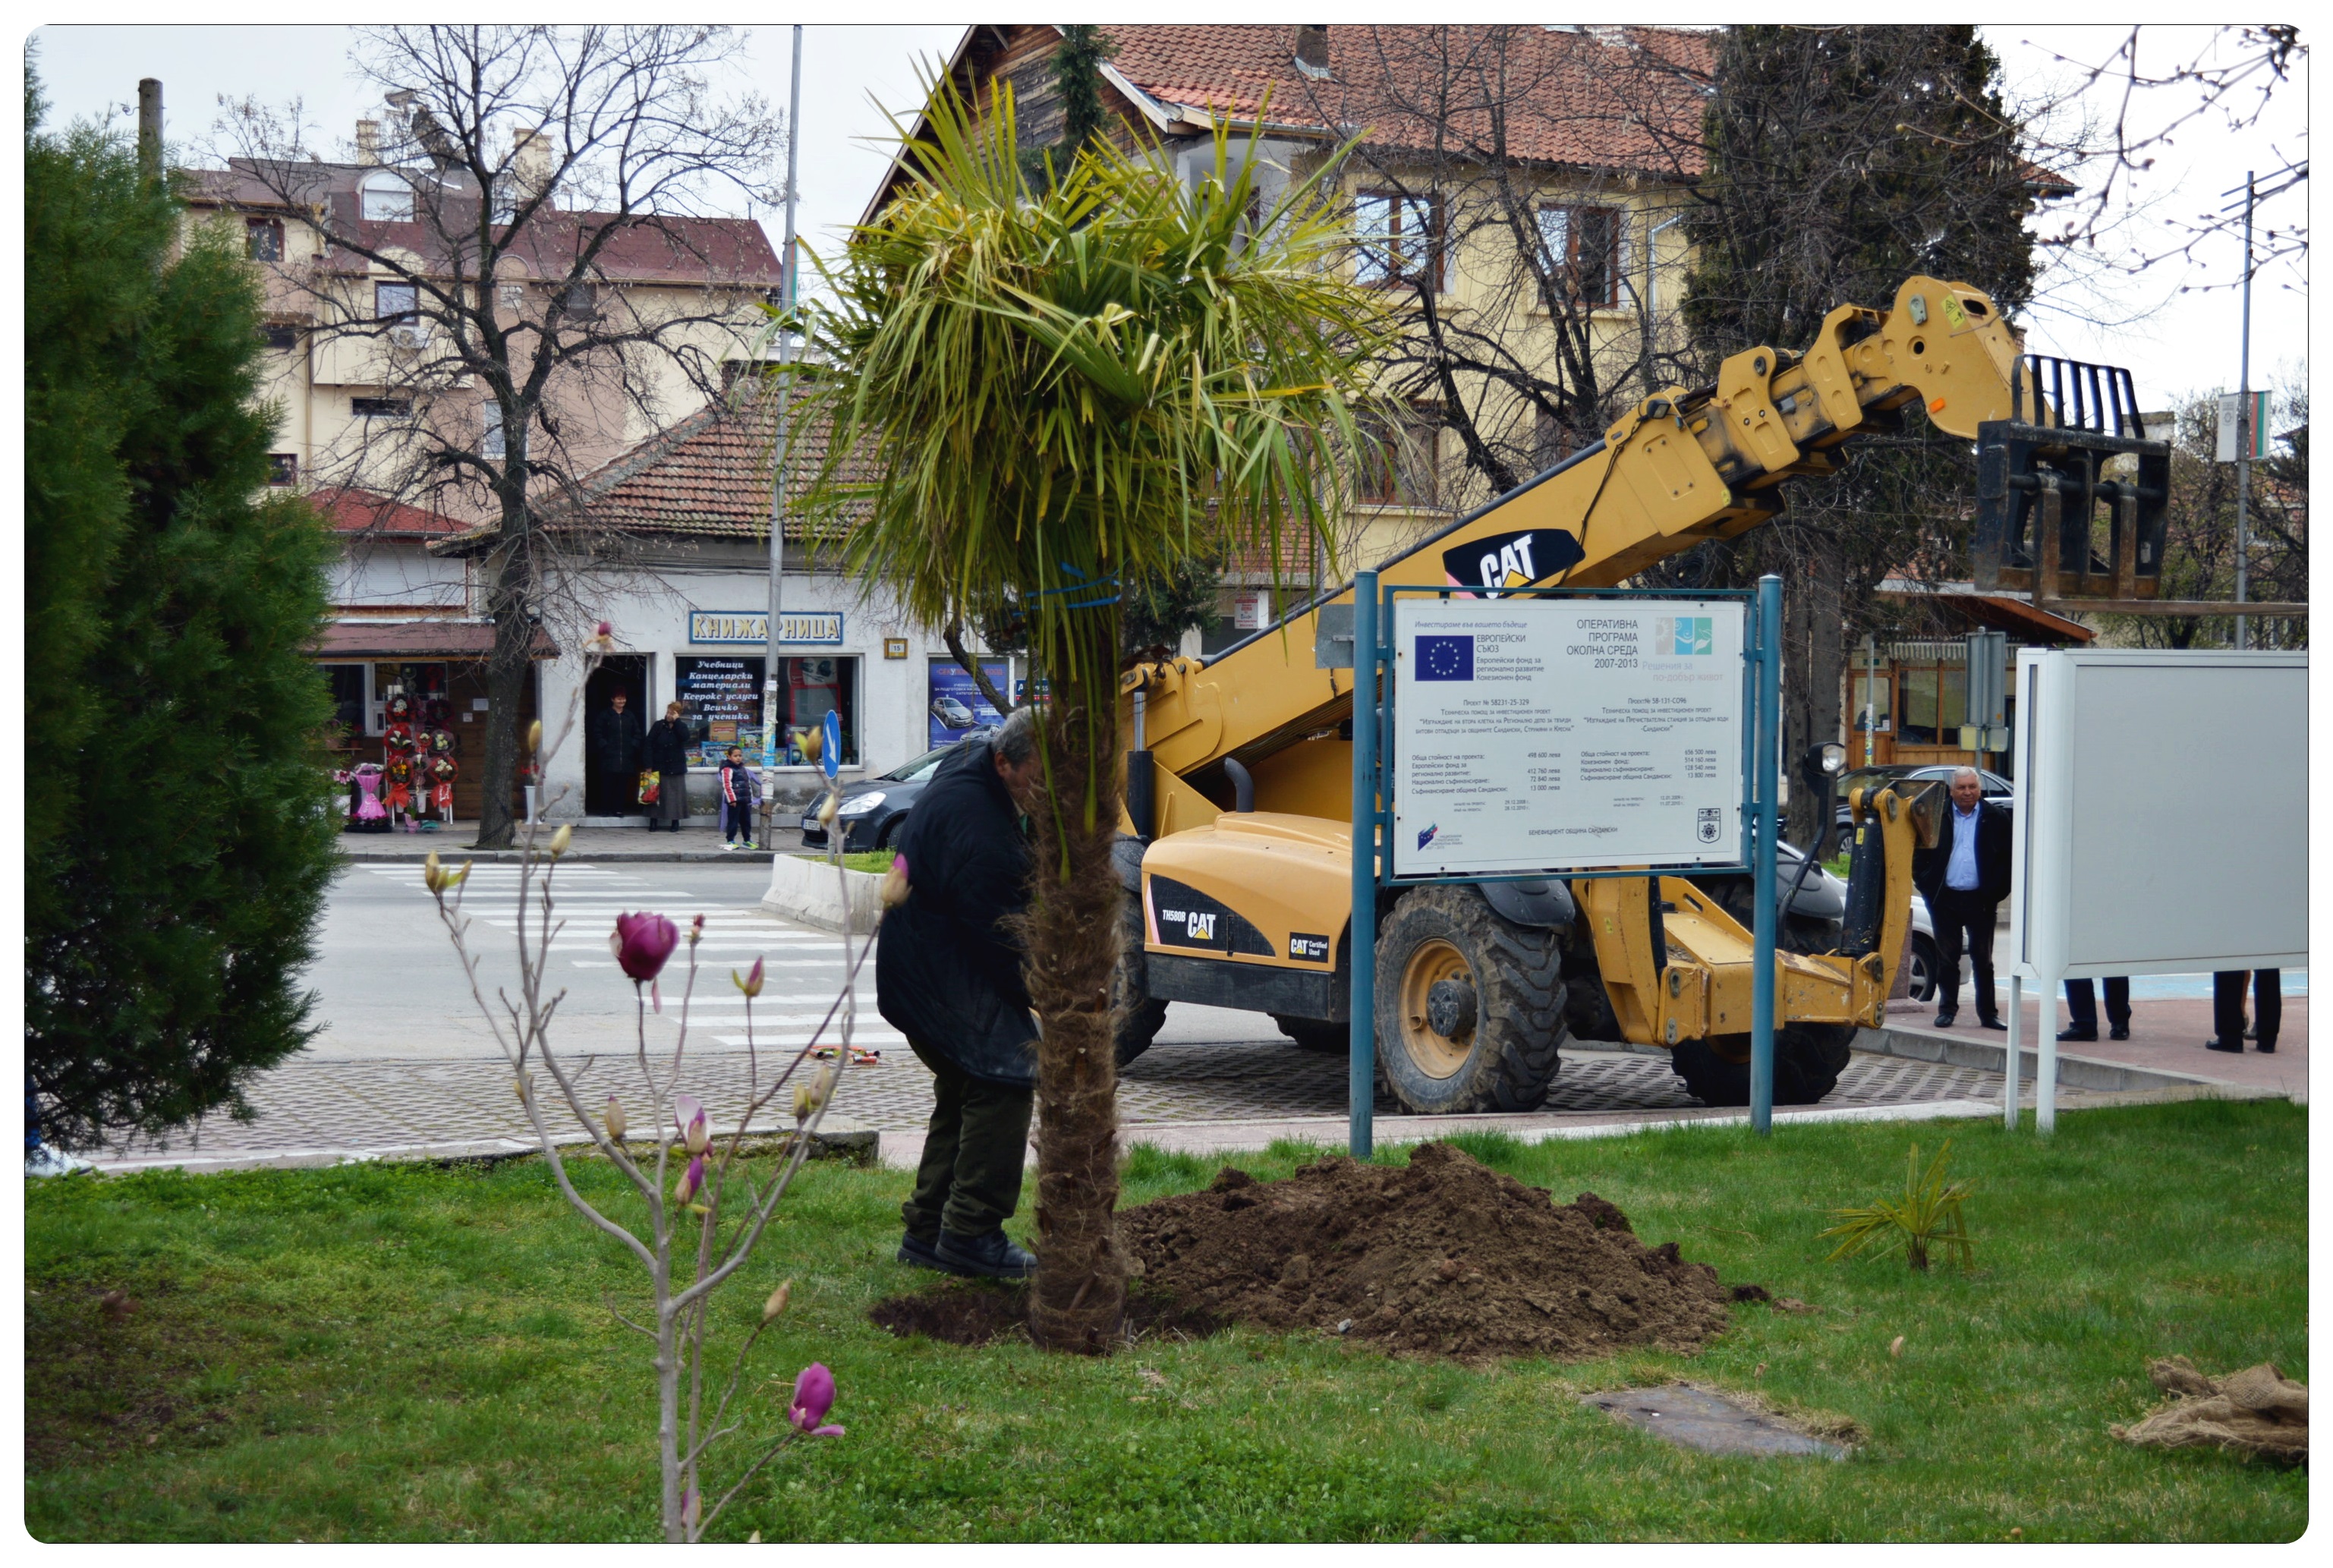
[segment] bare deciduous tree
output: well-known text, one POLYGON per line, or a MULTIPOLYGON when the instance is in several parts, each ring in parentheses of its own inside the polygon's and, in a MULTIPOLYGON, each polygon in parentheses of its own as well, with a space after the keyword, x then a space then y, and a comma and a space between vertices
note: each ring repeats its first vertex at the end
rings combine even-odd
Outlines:
POLYGON ((720 394, 725 358, 734 357, 760 322, 754 306, 777 280, 765 238, 726 215, 761 198, 782 131, 758 96, 717 92, 714 79, 736 60, 741 42, 728 30, 704 26, 515 26, 386 27, 363 33, 352 57, 390 109, 385 121, 362 121, 352 163, 319 159, 298 104, 278 112, 251 101, 231 106, 220 122, 226 202, 282 216, 318 243, 273 268, 277 290, 311 322, 313 354, 343 356, 335 375, 375 390, 346 446, 316 475, 478 522, 485 611, 494 626, 480 848, 509 845, 522 696, 538 626, 585 619, 562 563, 591 550, 576 496, 580 479, 626 445, 720 394), (566 530, 554 551, 546 523, 566 530))

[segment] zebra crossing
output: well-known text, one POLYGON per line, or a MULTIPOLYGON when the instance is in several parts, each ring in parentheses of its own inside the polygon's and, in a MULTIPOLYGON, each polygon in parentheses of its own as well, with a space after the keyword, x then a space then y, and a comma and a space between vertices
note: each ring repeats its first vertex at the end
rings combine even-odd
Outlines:
MULTIPOLYGON (((749 1015, 755 1048, 797 1047, 810 1043, 834 1007, 847 974, 844 938, 790 923, 754 904, 725 903, 656 882, 653 878, 585 863, 561 863, 557 870, 549 956, 552 971, 566 976, 575 1002, 585 1007, 628 1014, 635 1007, 635 989, 610 953, 608 938, 619 913, 662 913, 685 933, 699 913, 705 917, 704 936, 693 949, 698 967, 696 996, 688 999, 687 1020, 692 1037, 744 1048, 749 1015), (730 979, 731 971, 744 972, 757 957, 764 964, 765 989, 750 1005, 730 979)), ((523 927, 515 903, 522 869, 514 865, 476 864, 463 889, 462 912, 476 931, 518 934, 523 927)), ((906 1040, 874 1011, 873 957, 869 954, 858 968, 858 1009, 850 1037, 855 1046, 905 1049, 906 1040)), ((685 940, 661 977, 663 1020, 678 1023, 690 950, 685 940)), ((421 865, 375 862, 358 868, 390 886, 429 897, 421 865)), ((531 909, 523 925, 531 938, 540 936, 540 911, 531 909)), ((852 956, 866 940, 852 939, 852 956)))

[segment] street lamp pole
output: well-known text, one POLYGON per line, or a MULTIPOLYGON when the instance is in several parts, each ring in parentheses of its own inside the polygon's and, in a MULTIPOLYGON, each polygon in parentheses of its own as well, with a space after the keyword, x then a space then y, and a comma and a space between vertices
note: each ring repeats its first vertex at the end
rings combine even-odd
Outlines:
MULTIPOLYGON (((764 741, 763 786, 764 837, 773 818, 778 770, 782 756, 778 707, 782 636, 782 515, 791 430, 791 378, 795 336, 791 322, 782 322, 779 336, 780 367, 775 390, 777 401, 769 519, 769 585, 762 716, 764 741)), ((781 284, 782 310, 790 316, 795 303, 797 179, 803 26, 797 24, 792 29, 791 98, 786 127, 787 154, 781 284)))
MULTIPOLYGON (((2250 333, 2253 267, 2252 226, 2256 196, 2256 171, 2248 171, 2243 191, 2243 259, 2236 458, 2238 487, 2235 534, 2235 601, 2239 605, 2248 601, 2249 534, 2248 511, 2251 456, 2257 436, 2253 428, 2256 421, 2249 380, 2250 333)), ((2249 648, 2249 618, 2240 614, 2235 619, 2235 646, 2239 650, 2249 648)))

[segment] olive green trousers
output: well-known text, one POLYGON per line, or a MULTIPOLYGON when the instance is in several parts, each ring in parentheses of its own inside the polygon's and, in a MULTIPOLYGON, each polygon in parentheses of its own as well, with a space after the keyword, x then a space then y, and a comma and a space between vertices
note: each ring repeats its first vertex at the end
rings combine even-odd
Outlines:
POLYGON ((907 1232, 932 1243, 943 1232, 970 1237, 995 1231, 1016 1211, 1022 1183, 1026 1148, 1033 1105, 1033 1090, 998 1084, 969 1076, 937 1052, 910 1039, 911 1049, 934 1073, 936 1100, 912 1196, 901 1207, 907 1232))

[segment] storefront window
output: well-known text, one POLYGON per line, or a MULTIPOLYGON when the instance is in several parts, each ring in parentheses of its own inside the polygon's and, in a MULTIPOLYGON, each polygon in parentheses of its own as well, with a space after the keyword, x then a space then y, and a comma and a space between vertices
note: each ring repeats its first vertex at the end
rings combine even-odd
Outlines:
POLYGON ((442 662, 381 662, 374 664, 370 734, 381 734, 386 723, 386 706, 393 692, 400 692, 412 700, 416 726, 426 728, 444 728, 455 720, 449 697, 447 666, 442 662))
POLYGON ((326 664, 320 667, 335 707, 333 745, 343 746, 352 746, 356 738, 365 733, 364 667, 360 664, 326 664))
MULTIPOLYGON (((936 748, 954 744, 978 730, 1001 725, 1003 717, 981 691, 970 674, 952 659, 933 658, 928 666, 926 714, 928 746, 936 748)), ((1009 663, 1003 659, 981 660, 981 668, 993 688, 1001 693, 1010 690, 1009 663)))
POLYGON ((687 729, 688 764, 693 768, 718 768, 731 745, 744 747, 750 761, 760 765, 763 746, 762 700, 766 663, 763 658, 683 657, 676 659, 677 697, 685 705, 683 721, 687 729))
MULTIPOLYGON (((765 742, 762 702, 766 661, 762 658, 682 656, 676 659, 677 698, 684 704, 691 767, 717 767, 731 745, 742 746, 751 763, 762 764, 765 742)), ((777 719, 782 749, 779 765, 808 765, 811 761, 802 744, 803 735, 820 729, 829 710, 838 712, 842 741, 840 765, 857 765, 859 759, 857 705, 858 659, 854 656, 804 656, 781 659, 777 719)))
POLYGON ((1892 696, 1892 678, 1882 674, 1876 678, 1867 674, 1858 674, 1854 680, 1854 728, 1858 733, 1874 730, 1879 733, 1890 733, 1893 722, 1892 696))
POLYGON ((1959 746, 1959 726, 1964 722, 1966 672, 1961 666, 1903 669, 1900 674, 1904 715, 1898 738, 1902 744, 1929 746, 1959 746))

